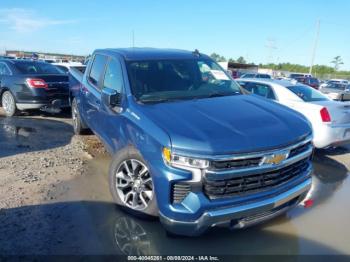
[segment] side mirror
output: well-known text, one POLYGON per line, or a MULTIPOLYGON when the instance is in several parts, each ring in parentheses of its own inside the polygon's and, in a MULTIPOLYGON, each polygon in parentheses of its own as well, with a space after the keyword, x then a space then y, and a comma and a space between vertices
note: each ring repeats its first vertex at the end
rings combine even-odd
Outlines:
POLYGON ((102 103, 106 105, 111 108, 121 107, 121 94, 116 91, 116 90, 108 88, 103 88, 102 91, 101 97, 102 103))

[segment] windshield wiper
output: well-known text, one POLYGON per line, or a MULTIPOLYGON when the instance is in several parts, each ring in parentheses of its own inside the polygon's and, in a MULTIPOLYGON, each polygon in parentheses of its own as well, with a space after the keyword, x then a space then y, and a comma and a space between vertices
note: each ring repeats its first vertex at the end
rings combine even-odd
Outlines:
POLYGON ((145 104, 150 103, 161 103, 174 101, 177 99, 161 98, 150 98, 148 99, 139 99, 140 102, 145 104))
POLYGON ((242 94, 240 92, 228 93, 221 93, 216 92, 212 93, 205 97, 208 97, 206 98, 220 97, 227 96, 238 95, 242 94))

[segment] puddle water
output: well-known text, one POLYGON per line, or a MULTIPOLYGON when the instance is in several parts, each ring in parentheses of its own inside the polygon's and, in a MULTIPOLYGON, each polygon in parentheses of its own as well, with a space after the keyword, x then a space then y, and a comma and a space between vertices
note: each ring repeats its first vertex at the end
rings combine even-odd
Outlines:
POLYGON ((73 134, 71 125, 60 121, 45 119, 23 118, 8 118, 0 117, 0 157, 31 151, 44 150, 68 144, 73 134))
MULTIPOLYGON (((200 237, 192 238, 179 237, 175 238, 168 237, 158 220, 152 221, 140 219, 130 215, 115 206, 112 202, 109 192, 107 175, 110 158, 106 156, 96 158, 90 161, 87 174, 69 184, 74 195, 73 198, 84 199, 84 201, 97 201, 95 205, 82 204, 92 223, 83 224, 90 233, 88 241, 82 240, 81 246, 89 246, 90 252, 108 254, 137 254, 141 255, 154 254, 273 254, 350 254, 350 210, 348 206, 348 200, 350 196, 350 186, 348 169, 340 163, 325 156, 317 157, 314 162, 315 171, 312 195, 314 206, 307 209, 301 206, 292 210, 285 215, 262 225, 238 231, 232 231, 222 228, 217 228, 200 237), (94 247, 90 246, 93 239, 94 247)), ((67 200, 72 199, 72 195, 67 195, 67 200)))

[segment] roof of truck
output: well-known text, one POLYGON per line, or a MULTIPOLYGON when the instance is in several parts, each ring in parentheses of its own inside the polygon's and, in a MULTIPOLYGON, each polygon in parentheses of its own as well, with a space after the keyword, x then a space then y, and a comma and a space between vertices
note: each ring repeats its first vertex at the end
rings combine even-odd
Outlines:
POLYGON ((175 49, 148 48, 142 48, 137 47, 133 48, 127 48, 105 49, 100 49, 96 50, 96 52, 112 54, 117 54, 123 56, 125 60, 142 60, 163 59, 188 59, 198 55, 202 56, 207 57, 207 56, 203 54, 199 54, 198 51, 190 51, 175 49))

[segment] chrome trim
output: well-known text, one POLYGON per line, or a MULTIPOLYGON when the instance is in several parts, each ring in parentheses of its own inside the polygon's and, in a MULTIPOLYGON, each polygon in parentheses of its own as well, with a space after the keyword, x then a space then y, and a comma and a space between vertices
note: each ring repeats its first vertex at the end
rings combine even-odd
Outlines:
POLYGON ((313 149, 311 145, 310 148, 306 151, 302 153, 291 158, 286 159, 279 164, 277 165, 272 164, 253 167, 243 168, 235 168, 220 170, 205 170, 205 175, 208 175, 211 179, 215 179, 217 175, 218 177, 216 178, 225 179, 231 177, 232 177, 237 174, 242 175, 252 175, 271 171, 275 170, 280 169, 289 165, 291 165, 308 157, 312 155, 313 149))
MULTIPOLYGON (((216 156, 208 157, 209 160, 214 161, 223 161, 238 160, 252 158, 264 157, 266 155, 281 152, 279 151, 284 151, 288 150, 290 151, 296 148, 312 141, 313 140, 313 136, 308 136, 308 137, 304 139, 304 140, 290 146, 280 148, 272 150, 264 151, 257 153, 253 153, 239 154, 216 156)), ((202 158, 204 158, 203 155, 202 158)))

